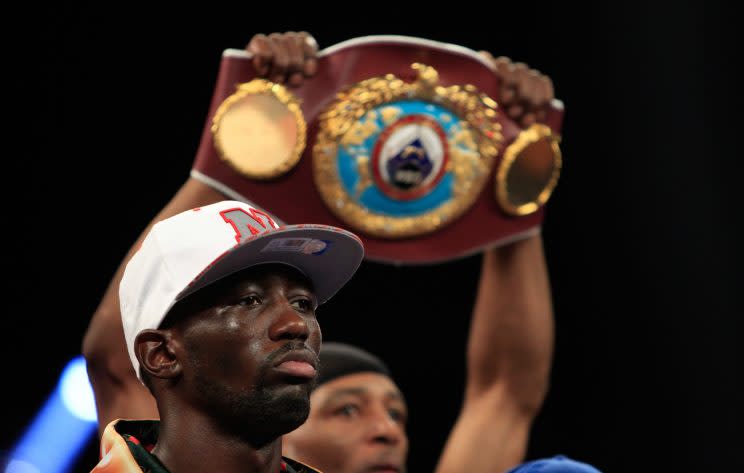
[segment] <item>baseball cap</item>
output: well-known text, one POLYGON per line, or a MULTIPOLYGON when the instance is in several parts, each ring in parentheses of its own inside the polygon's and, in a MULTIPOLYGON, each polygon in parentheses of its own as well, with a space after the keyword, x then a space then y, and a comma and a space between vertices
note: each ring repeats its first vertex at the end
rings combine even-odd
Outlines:
POLYGON ((553 457, 535 460, 524 463, 506 473, 602 473, 598 469, 588 464, 571 459, 563 455, 557 455, 553 457))
POLYGON ((239 201, 223 201, 218 203, 186 211, 156 223, 147 234, 138 250, 127 264, 119 288, 121 315, 129 356, 139 377, 139 363, 134 352, 134 339, 144 329, 156 329, 176 302, 214 282, 241 270, 257 265, 273 263, 289 265, 304 274, 312 283, 319 304, 326 302, 351 278, 363 259, 364 249, 360 239, 351 232, 331 226, 308 224, 280 226, 274 217, 260 209, 239 201))

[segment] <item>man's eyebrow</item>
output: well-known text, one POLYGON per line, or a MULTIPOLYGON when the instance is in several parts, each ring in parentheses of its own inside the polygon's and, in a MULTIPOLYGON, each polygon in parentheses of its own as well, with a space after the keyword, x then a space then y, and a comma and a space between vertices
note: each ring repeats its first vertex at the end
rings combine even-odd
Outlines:
POLYGON ((405 399, 400 391, 396 390, 391 390, 387 392, 386 391, 385 397, 389 399, 397 400, 402 402, 405 403, 405 399))
MULTIPOLYGON (((330 394, 323 404, 324 406, 334 402, 334 401, 345 396, 356 396, 363 397, 369 395, 369 390, 364 387, 361 386, 357 387, 352 387, 339 389, 330 394)), ((385 398, 401 402, 405 404, 405 399, 400 391, 396 390, 390 390, 385 393, 385 398)))
POLYGON ((368 394, 369 390, 363 387, 351 387, 349 388, 342 388, 335 391, 326 399, 323 405, 327 405, 342 397, 351 395, 354 396, 364 396, 368 394))

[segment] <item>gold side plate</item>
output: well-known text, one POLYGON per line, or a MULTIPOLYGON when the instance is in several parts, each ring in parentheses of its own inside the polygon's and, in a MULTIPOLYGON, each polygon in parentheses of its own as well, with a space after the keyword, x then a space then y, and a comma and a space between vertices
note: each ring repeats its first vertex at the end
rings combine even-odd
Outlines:
POLYGON ((495 192, 497 201, 504 211, 515 216, 524 216, 535 212, 548 201, 558 181, 562 165, 562 157, 559 145, 560 137, 554 134, 550 128, 541 124, 535 124, 521 132, 513 143, 505 150, 503 159, 497 173, 495 183, 495 192))
POLYGON ((306 145, 306 123, 301 110, 299 100, 283 86, 263 79, 256 79, 251 82, 240 84, 236 92, 222 102, 214 116, 211 129, 219 156, 243 176, 253 179, 263 180, 275 178, 288 172, 298 163, 306 145))

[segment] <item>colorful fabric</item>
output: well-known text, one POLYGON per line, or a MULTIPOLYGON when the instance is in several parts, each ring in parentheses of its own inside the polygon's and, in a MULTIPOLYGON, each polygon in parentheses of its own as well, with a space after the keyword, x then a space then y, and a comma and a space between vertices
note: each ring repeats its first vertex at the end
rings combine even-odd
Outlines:
MULTIPOLYGON (((159 426, 159 421, 136 421, 116 420, 107 426, 101 439, 101 460, 90 473, 170 473, 163 464, 151 452, 157 441, 159 426)), ((283 457, 280 473, 320 473, 319 471, 293 460, 283 457)))

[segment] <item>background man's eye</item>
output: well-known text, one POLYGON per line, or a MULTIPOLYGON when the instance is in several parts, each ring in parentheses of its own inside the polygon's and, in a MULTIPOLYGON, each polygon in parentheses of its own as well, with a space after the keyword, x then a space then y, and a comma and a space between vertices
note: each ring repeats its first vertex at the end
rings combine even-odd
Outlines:
POLYGON ((350 405, 345 405, 338 409, 337 413, 343 416, 348 417, 352 417, 356 415, 359 411, 359 409, 357 406, 349 404, 350 405))
POLYGON ((388 411, 391 418, 392 419, 397 422, 404 423, 406 422, 406 416, 404 412, 400 410, 396 409, 392 409, 388 411))

